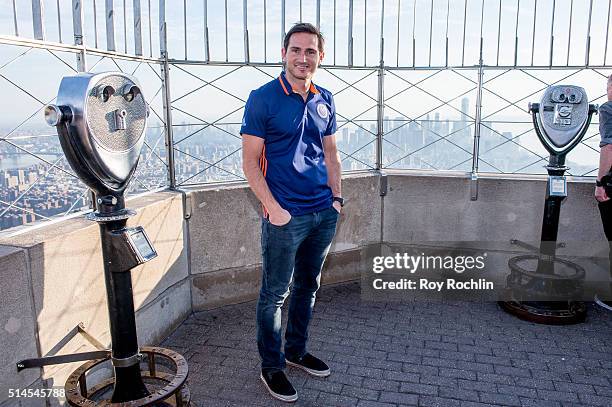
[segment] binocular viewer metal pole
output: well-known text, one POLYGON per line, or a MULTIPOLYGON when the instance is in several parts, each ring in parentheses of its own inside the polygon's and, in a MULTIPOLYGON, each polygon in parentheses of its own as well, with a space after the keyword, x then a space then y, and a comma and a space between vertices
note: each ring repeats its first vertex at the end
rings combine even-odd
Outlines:
MULTIPOLYGON (((531 113, 535 131, 539 138, 550 153, 549 160, 549 164, 545 167, 549 176, 547 183, 547 189, 541 234, 540 251, 540 258, 538 264, 538 270, 543 273, 548 274, 553 274, 553 269, 554 265, 552 261, 555 257, 556 253, 561 204, 567 197, 564 174, 569 168, 565 166, 565 161, 567 153, 573 149, 582 139, 588 129, 593 114, 597 112, 597 106, 589 104, 586 120, 582 128, 579 132, 566 147, 561 150, 548 148, 547 138, 540 127, 537 117, 540 110, 540 103, 533 103, 528 106, 531 113)), ((545 107, 546 111, 551 111, 550 107, 545 107)))
POLYGON ((593 113, 597 113, 597 106, 589 104, 584 89, 576 86, 556 85, 546 90, 540 103, 529 103, 529 109, 537 136, 550 154, 549 162, 546 168, 548 175, 547 186, 539 249, 523 243, 522 245, 534 250, 537 254, 515 256, 508 261, 511 273, 508 277, 508 287, 516 301, 500 301, 500 306, 508 312, 528 321, 550 324, 569 324, 583 321, 586 316, 586 308, 583 302, 572 300, 580 293, 585 275, 584 268, 573 262, 556 257, 556 253, 561 205, 567 196, 567 184, 564 174, 569 169, 565 165, 566 155, 581 141, 589 127, 593 113), (558 273, 556 268, 563 268, 571 272, 558 273))
POLYGON ((143 382, 140 371, 140 355, 138 346, 131 276, 131 269, 126 270, 122 267, 117 245, 117 237, 122 235, 126 229, 127 218, 109 221, 98 220, 101 236, 102 248, 111 337, 112 361, 115 373, 115 383, 111 401, 116 402, 129 401, 145 397, 150 394, 143 382))

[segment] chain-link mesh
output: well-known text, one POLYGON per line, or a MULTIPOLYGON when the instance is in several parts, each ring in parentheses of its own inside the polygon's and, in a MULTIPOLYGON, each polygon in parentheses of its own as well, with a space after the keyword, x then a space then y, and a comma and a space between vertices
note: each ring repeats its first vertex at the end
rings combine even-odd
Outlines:
POLYGON ((62 76, 76 73, 74 54, 48 50, 19 47, 0 46, 3 55, 8 56, 0 65, 0 90, 3 96, 1 103, 3 111, 11 113, 2 115, 0 146, 0 217, 0 228, 4 229, 71 212, 88 206, 86 188, 73 173, 63 155, 55 130, 46 125, 43 119, 42 110, 46 104, 54 102, 59 80, 62 76))
POLYGON ((472 165, 473 139, 475 119, 474 108, 477 88, 476 71, 468 70, 455 70, 413 71, 387 70, 385 78, 385 102, 383 164, 384 168, 439 170, 470 170, 472 165))

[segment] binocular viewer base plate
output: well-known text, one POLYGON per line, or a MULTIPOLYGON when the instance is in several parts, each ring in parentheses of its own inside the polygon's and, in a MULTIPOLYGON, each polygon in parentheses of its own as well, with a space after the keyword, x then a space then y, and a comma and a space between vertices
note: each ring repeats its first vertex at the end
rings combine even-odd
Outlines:
MULTIPOLYGON (((507 262, 511 272, 507 279, 507 288, 511 294, 512 301, 499 301, 498 303, 503 310, 523 320, 540 324, 559 325, 565 325, 581 323, 586 319, 587 310, 584 302, 568 300, 566 299, 579 297, 585 275, 584 269, 576 263, 553 256, 546 256, 542 253, 514 256, 507 262), (520 297, 533 299, 530 301, 520 301, 520 297)), ((539 252, 539 248, 533 247, 534 251, 539 252)))
POLYGON ((529 302, 507 301, 501 301, 497 303, 503 310, 523 320, 540 324, 557 325, 567 325, 581 323, 586 319, 586 305, 582 302, 575 301, 553 302, 529 302))
MULTIPOLYGON (((169 349, 158 347, 144 347, 140 350, 146 357, 146 364, 141 371, 142 378, 151 395, 142 398, 120 403, 120 405, 133 407, 142 406, 190 406, 191 397, 189 388, 185 385, 188 373, 188 367, 185 358, 178 353, 169 349)), ((71 374, 65 384, 66 395, 68 403, 72 406, 106 406, 119 405, 110 402, 110 395, 115 384, 115 378, 113 377, 104 380, 88 388, 86 377, 89 372, 97 366, 109 361, 110 357, 90 361, 82 365, 71 374)))

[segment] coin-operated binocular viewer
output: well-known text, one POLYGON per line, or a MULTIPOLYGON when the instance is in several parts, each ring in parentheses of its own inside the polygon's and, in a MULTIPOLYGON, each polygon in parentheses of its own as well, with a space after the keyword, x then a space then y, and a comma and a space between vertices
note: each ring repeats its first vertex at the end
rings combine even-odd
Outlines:
POLYGON ((87 218, 98 223, 100 229, 110 325, 111 350, 44 359, 21 361, 17 368, 23 368, 84 360, 90 360, 73 372, 66 383, 66 398, 72 406, 92 405, 98 403, 127 403, 132 406, 153 405, 189 405, 190 396, 185 383, 187 376, 187 363, 181 355, 168 349, 138 346, 131 278, 131 269, 156 257, 156 252, 142 227, 127 227, 127 219, 136 213, 125 207, 124 192, 136 168, 144 141, 148 108, 137 79, 118 73, 82 74, 62 78, 56 104, 45 107, 45 118, 48 124, 56 127, 64 153, 70 165, 82 181, 94 192, 97 210, 87 218), (93 367, 110 359, 115 376, 88 390, 85 376, 93 367), (142 359, 148 362, 148 367, 141 371, 142 359), (162 359, 166 362, 163 366, 156 366, 162 359), (169 373, 166 368, 173 365, 169 373))
POLYGON ((537 136, 550 154, 549 163, 546 167, 548 174, 547 190, 539 248, 531 247, 537 254, 522 255, 511 258, 508 262, 511 272, 508 278, 508 289, 516 300, 499 302, 503 309, 521 318, 535 322, 553 324, 567 324, 583 321, 586 315, 586 308, 584 303, 574 300, 581 292, 585 274, 584 269, 577 264, 556 257, 557 241, 561 204, 567 196, 567 185, 564 173, 569 168, 565 166, 566 155, 581 141, 589 126, 593 113, 597 113, 597 105, 589 104, 584 88, 568 85, 558 85, 547 88, 540 103, 530 103, 529 108, 537 136))

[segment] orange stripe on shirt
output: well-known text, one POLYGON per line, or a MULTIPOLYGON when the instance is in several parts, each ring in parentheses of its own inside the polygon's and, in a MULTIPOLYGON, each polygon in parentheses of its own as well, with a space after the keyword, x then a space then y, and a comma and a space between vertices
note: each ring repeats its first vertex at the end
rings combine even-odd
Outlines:
POLYGON ((280 75, 278 78, 284 91, 287 94, 285 95, 289 95, 289 93, 280 75))
POLYGON ((265 144, 264 146, 261 154, 260 161, 260 167, 265 178, 267 166, 267 161, 265 157, 265 144))
MULTIPOLYGON (((267 170, 267 161, 265 157, 265 146, 264 144, 263 149, 260 158, 260 168, 264 177, 265 178, 267 170)), ((268 212, 266 208, 262 203, 263 216, 267 218, 268 216, 268 212)))

